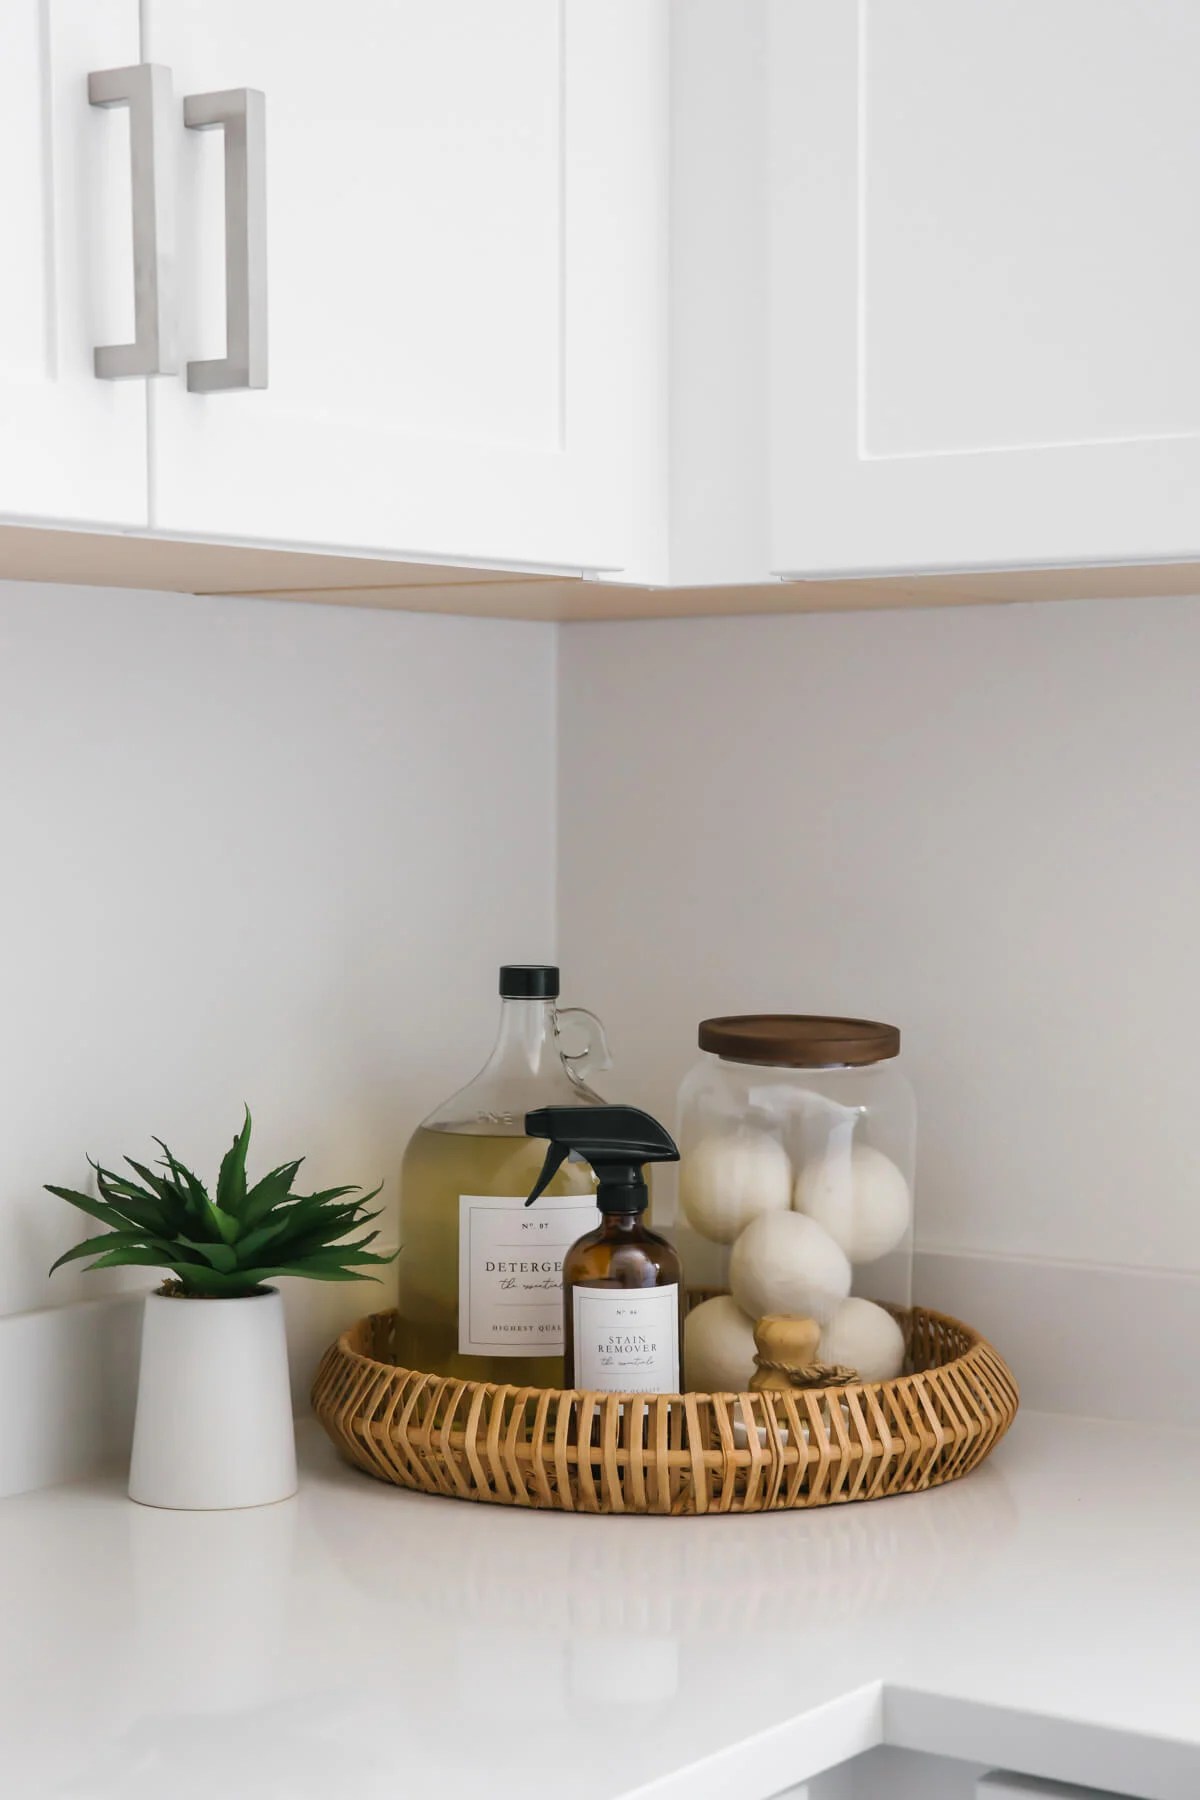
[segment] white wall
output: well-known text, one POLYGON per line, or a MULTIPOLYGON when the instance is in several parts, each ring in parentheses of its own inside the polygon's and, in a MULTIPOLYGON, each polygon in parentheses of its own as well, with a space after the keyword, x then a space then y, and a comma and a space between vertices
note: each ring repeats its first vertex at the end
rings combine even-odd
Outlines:
MULTIPOLYGON (((0 586, 0 844, 0 1094, 0 1316, 99 1293, 112 1278, 46 1268, 90 1223, 40 1190, 44 1181, 85 1185, 85 1151, 106 1161, 153 1151, 152 1132, 210 1171, 249 1101, 256 1118, 252 1168, 308 1152, 312 1179, 394 1183, 406 1135, 425 1110, 472 1074, 491 1044, 499 961, 551 957, 555 945, 554 631, 546 626, 205 598, 10 584, 0 586)), ((289 1283, 301 1350, 298 1387, 337 1313, 367 1311, 381 1289, 289 1283)))
POLYGON ((672 1118, 676 1083, 695 1057, 695 1023, 706 1014, 749 1009, 845 1011, 899 1022, 921 1109, 918 1239, 927 1247, 1169 1269, 1200 1269, 1200 600, 569 627, 561 636, 562 788, 559 949, 572 989, 606 1016, 624 1085, 672 1118))
MULTIPOLYGON (((603 1012, 617 1052, 611 1091, 672 1115, 700 1016, 734 1008, 840 1009, 897 1019, 923 1113, 918 1226, 935 1303, 965 1311, 1015 1354, 1029 1400, 1103 1411, 1145 1406, 1130 1346, 1170 1367, 1200 1355, 1197 1277, 1148 1275, 1137 1300, 1121 1273, 1082 1276, 1072 1329, 1058 1331, 1055 1272, 1006 1257, 1200 1272, 1200 1161, 1195 1124, 1200 908, 1200 601, 1137 602, 565 628, 248 601, 0 585, 1 1074, 4 1104, 0 1146, 0 1490, 80 1470, 128 1426, 133 1329, 97 1325, 107 1308, 79 1307, 64 1335, 42 1309, 111 1291, 120 1279, 45 1270, 86 1225, 40 1186, 85 1179, 85 1150, 110 1161, 160 1135, 211 1169, 248 1098, 258 1118, 255 1162, 308 1151, 314 1179, 394 1179, 404 1141, 421 1113, 475 1070, 491 1039, 496 964, 555 953, 555 867, 566 997, 603 1012), (559 647, 561 815, 556 846, 555 644, 559 647), (1062 1371, 1087 1366, 1091 1389, 1055 1387, 1062 1371), (50 1388, 22 1373, 54 1362, 50 1388)), ((336 1325, 387 1294, 290 1283, 297 1394, 336 1325)))

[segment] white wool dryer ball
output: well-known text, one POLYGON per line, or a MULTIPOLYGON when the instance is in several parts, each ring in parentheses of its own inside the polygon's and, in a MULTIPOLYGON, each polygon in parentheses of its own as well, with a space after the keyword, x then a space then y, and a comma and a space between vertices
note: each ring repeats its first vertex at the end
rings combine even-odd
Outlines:
POLYGON ((863 1381, 879 1381, 893 1378, 901 1373, 905 1351, 903 1334, 896 1320, 882 1307, 868 1300, 856 1297, 845 1300, 822 1332, 818 1353, 821 1362, 853 1368, 863 1381))
POLYGON ((815 1220, 831 1235, 854 1264, 872 1262, 894 1249, 904 1236, 912 1217, 912 1198, 908 1182, 899 1167, 882 1152, 864 1143, 834 1150, 803 1165, 797 1179, 794 1200, 797 1210, 815 1220))
POLYGON ((704 1138, 681 1159, 679 1196, 687 1220, 699 1235, 719 1243, 730 1244, 754 1218, 768 1211, 785 1211, 791 1206, 793 1171, 789 1155, 778 1140, 764 1132, 745 1130, 729 1135, 704 1138))
POLYGON ((796 1211, 763 1213, 742 1231, 734 1244, 730 1265, 730 1286, 735 1300, 746 1315, 757 1320, 769 1315, 812 1318, 824 1327, 850 1291, 852 1272, 847 1256, 818 1223, 796 1211))
POLYGON ((688 1391, 711 1393, 746 1391, 755 1369, 754 1325, 730 1297, 724 1295, 704 1301, 689 1312, 684 1323, 684 1360, 685 1386, 688 1391))

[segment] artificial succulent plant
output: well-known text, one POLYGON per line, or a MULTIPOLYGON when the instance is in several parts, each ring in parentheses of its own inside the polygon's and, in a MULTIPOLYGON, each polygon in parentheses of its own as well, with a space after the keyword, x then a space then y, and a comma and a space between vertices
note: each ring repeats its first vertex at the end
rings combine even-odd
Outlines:
POLYGON ((88 1269, 140 1264, 172 1272, 182 1294, 198 1297, 237 1297, 252 1294, 272 1277, 297 1276, 330 1281, 378 1279, 364 1272, 363 1265, 383 1265, 394 1259, 368 1250, 379 1232, 344 1240, 380 1215, 367 1209, 380 1187, 365 1194, 357 1186, 340 1186, 308 1194, 292 1192, 303 1158, 280 1165, 250 1185, 246 1167, 252 1119, 248 1107, 242 1127, 222 1160, 214 1194, 157 1138, 162 1153, 154 1168, 125 1157, 137 1181, 93 1163, 99 1197, 48 1183, 46 1189, 110 1228, 77 1244, 57 1259, 50 1272, 65 1263, 94 1255, 88 1269))

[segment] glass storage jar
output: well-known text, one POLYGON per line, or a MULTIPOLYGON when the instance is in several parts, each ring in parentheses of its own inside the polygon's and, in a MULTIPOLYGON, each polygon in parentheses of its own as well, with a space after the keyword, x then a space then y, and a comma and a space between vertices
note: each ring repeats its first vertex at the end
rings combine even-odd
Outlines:
POLYGON ((879 1311, 911 1304, 916 1115, 913 1091, 898 1065, 900 1034, 896 1027, 872 1021, 819 1016, 763 1014, 707 1019, 698 1027, 702 1058, 680 1086, 678 1125, 680 1151, 678 1236, 690 1285, 729 1289, 733 1299, 714 1302, 702 1319, 690 1314, 684 1372, 689 1387, 745 1387, 753 1370, 752 1328, 762 1316, 810 1317, 820 1329, 819 1360, 876 1380, 898 1372, 902 1352, 896 1326, 879 1311))

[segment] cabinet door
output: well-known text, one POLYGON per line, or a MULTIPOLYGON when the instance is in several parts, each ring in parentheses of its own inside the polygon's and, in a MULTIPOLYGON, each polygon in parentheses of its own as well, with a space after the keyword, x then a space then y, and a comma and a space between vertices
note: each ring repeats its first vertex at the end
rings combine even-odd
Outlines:
POLYGON ((22 519, 137 525, 146 524, 146 403, 144 381, 98 380, 93 371, 93 347, 133 340, 133 283, 129 127, 127 110, 101 110, 88 105, 87 73, 138 62, 138 0, 5 0, 0 12, 0 62, 5 72, 5 100, 0 112, 0 163, 4 170, 4 278, 0 285, 0 516, 22 519))
POLYGON ((1200 240, 1192 226, 1200 184, 1200 6, 1185 0, 1009 0, 1003 5, 964 5, 961 0, 769 0, 772 157, 772 564, 782 573, 1196 557, 1200 552, 1200 240))
MULTIPOLYGON (((665 91, 652 81, 659 8, 639 0, 184 0, 145 0, 147 55, 171 66, 181 96, 248 85, 265 92, 269 369, 266 389, 191 393, 184 379, 157 384, 153 397, 154 524, 167 531, 538 565, 617 567, 630 561, 633 469, 648 352, 662 304, 650 210, 665 91)), ((218 358, 225 352, 221 133, 188 131, 180 150, 181 330, 185 358, 218 358)))

